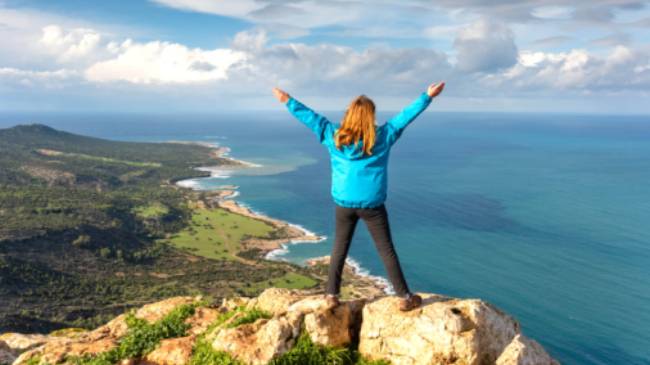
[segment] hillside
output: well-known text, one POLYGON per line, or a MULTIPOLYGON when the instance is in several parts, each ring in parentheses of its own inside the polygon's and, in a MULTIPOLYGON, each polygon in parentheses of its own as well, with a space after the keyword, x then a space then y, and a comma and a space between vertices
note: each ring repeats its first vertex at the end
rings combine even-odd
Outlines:
POLYGON ((231 161, 214 155, 214 148, 195 144, 119 142, 77 135, 54 129, 44 125, 34 124, 22 125, 0 130, 0 185, 9 185, 21 183, 50 184, 48 185, 92 184, 103 187, 112 187, 137 184, 146 181, 160 180, 190 176, 203 176, 207 175, 191 168, 199 166, 231 163, 231 161))
POLYGON ((254 364, 295 365, 313 364, 404 365, 453 364, 462 365, 558 365, 537 342, 524 336, 517 321, 491 304, 477 299, 462 299, 420 292, 424 299, 422 307, 408 312, 398 311, 398 297, 384 296, 343 301, 337 308, 327 309, 324 295, 315 295, 296 290, 269 288, 257 297, 240 297, 224 298, 220 305, 208 306, 200 298, 178 297, 147 305, 119 316, 99 328, 89 331, 58 331, 47 336, 10 333, 0 335, 0 361, 16 365, 69 364, 117 364, 180 365, 254 364))
POLYGON ((318 289, 323 281, 322 269, 262 259, 263 250, 246 242, 281 242, 302 233, 275 222, 244 215, 220 205, 221 192, 201 193, 177 187, 173 182, 186 177, 207 175, 193 167, 237 164, 236 160, 221 157, 220 149, 191 143, 139 143, 110 141, 67 133, 42 125, 27 125, 0 130, 0 286, 0 331, 46 332, 67 327, 93 328, 129 308, 169 296, 201 294, 214 300, 237 294, 256 295, 269 286, 318 289))

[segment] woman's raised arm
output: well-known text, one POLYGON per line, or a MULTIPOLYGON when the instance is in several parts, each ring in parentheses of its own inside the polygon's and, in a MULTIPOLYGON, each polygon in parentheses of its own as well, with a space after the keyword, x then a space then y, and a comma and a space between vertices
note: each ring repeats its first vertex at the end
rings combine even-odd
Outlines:
POLYGON ((387 122, 388 132, 388 140, 389 144, 393 144, 401 135, 404 129, 421 113, 428 107, 432 99, 441 93, 446 83, 442 82, 440 83, 433 83, 429 85, 426 92, 422 92, 415 101, 414 101, 387 122))
POLYGON ((276 87, 273 89, 273 93, 279 101, 285 104, 287 108, 292 114, 295 117, 313 131, 318 138, 320 143, 323 144, 330 139, 334 128, 332 124, 328 119, 321 115, 316 113, 312 110, 294 98, 284 91, 276 87))

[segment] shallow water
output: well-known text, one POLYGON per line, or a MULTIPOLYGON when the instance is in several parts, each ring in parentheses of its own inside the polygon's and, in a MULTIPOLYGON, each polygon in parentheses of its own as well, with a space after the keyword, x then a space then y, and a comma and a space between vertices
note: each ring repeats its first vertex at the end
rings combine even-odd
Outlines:
MULTIPOLYGON (((552 355, 565 364, 650 364, 650 185, 650 119, 641 117, 563 115, 439 113, 427 111, 407 129, 393 150, 390 163, 388 208, 396 248, 411 290, 465 297, 478 297, 490 301, 520 320, 524 333, 540 342, 552 355)), ((230 156, 265 165, 245 175, 201 181, 202 186, 230 184, 240 185, 238 200, 261 212, 300 225, 320 235, 333 236, 334 207, 329 194, 329 156, 310 131, 284 113, 261 115, 175 115, 0 115, 0 127, 20 122, 37 121, 74 132, 119 140, 201 140, 230 146, 230 156)), ((373 275, 385 275, 382 263, 363 224, 359 225, 349 254, 373 275)), ((284 258, 299 263, 306 258, 329 254, 331 239, 316 243, 291 245, 284 258)), ((341 113, 326 113, 334 119, 341 113)))

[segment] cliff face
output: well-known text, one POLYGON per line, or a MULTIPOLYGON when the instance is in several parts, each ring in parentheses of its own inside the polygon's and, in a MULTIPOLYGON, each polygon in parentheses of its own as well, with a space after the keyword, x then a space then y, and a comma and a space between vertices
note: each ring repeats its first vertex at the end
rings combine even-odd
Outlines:
POLYGON ((342 301, 339 307, 327 311, 324 297, 295 290, 269 288, 256 298, 239 297, 224 299, 220 306, 209 306, 198 298, 178 297, 147 305, 136 311, 119 316, 103 326, 91 331, 59 331, 50 335, 29 335, 9 333, 0 336, 0 364, 175 364, 296 364, 315 363, 416 365, 420 364, 515 365, 558 365, 537 342, 524 336, 517 321, 494 306, 481 300, 452 298, 434 294, 420 293, 424 300, 422 307, 407 313, 398 310, 399 298, 388 296, 342 301))

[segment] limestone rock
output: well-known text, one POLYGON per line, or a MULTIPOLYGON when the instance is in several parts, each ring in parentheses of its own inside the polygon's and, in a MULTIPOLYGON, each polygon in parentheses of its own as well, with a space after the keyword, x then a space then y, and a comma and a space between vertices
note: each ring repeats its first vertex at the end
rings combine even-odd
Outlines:
POLYGON ((15 362, 15 364, 22 364, 33 358, 40 357, 40 364, 57 364, 63 362, 66 357, 73 356, 93 355, 108 351, 116 346, 116 340, 108 338, 91 341, 78 341, 67 338, 58 338, 52 337, 43 345, 34 349, 21 354, 15 362))
MULTIPOLYGON (((271 288, 266 290, 255 301, 247 302, 257 308, 271 313, 275 316, 269 320, 261 319, 251 324, 242 325, 235 328, 218 328, 215 334, 208 337, 213 341, 213 346, 216 350, 225 351, 245 362, 255 364, 263 364, 289 350, 293 345, 303 327, 314 343, 331 346, 346 346, 353 340, 355 328, 357 332, 364 300, 348 301, 342 301, 340 306, 332 310, 326 310, 327 303, 323 295, 306 295, 298 291, 286 289, 271 288)), ((243 314, 238 313, 227 322, 232 321, 243 314)))
MULTIPOLYGON (((20 356, 14 361, 16 365, 23 364, 34 358, 40 357, 40 363, 55 364, 63 362, 67 356, 74 356, 93 355, 108 351, 117 346, 118 340, 127 333, 126 315, 122 314, 106 324, 92 331, 79 334, 73 338, 38 335, 4 334, 5 340, 12 349, 19 349, 20 356)), ((148 322, 153 323, 161 319, 178 306, 192 303, 201 299, 197 297, 174 297, 162 301, 145 305, 135 312, 135 316, 148 322)))
POLYGON ((193 303, 200 300, 200 297, 174 297, 162 301, 145 305, 136 311, 135 316, 137 318, 143 319, 150 323, 153 323, 161 319, 178 306, 193 303))
POLYGON ((184 337, 169 339, 161 341, 160 345, 153 351, 147 355, 143 361, 139 362, 140 365, 184 365, 189 363, 196 338, 194 335, 184 337))
MULTIPOLYGON (((175 308, 181 305, 190 304, 201 299, 197 297, 172 297, 159 302, 151 303, 143 306, 135 312, 135 317, 145 320, 149 323, 153 323, 161 319, 168 314, 175 308)), ((112 338, 114 339, 123 337, 128 332, 128 326, 126 322, 126 315, 124 314, 118 316, 104 325, 99 327, 94 330, 78 337, 82 341, 94 341, 106 338, 112 338)))
POLYGON ((187 319, 185 322, 191 326, 187 333, 194 335, 199 335, 206 331, 211 324, 216 320, 220 313, 217 309, 201 307, 196 308, 194 315, 187 319))
POLYGON ((324 295, 317 299, 324 304, 320 307, 306 313, 304 319, 304 327, 306 331, 310 336, 312 342, 327 346, 348 346, 354 337, 355 330, 358 330, 358 323, 360 320, 360 311, 363 305, 363 301, 358 300, 354 301, 341 301, 342 304, 332 310, 323 310, 325 303, 324 295))
MULTIPOLYGON (((353 300, 341 300, 339 307, 328 309, 324 294, 315 295, 310 291, 269 288, 256 298, 239 297, 224 299, 220 308, 198 307, 185 322, 190 325, 184 337, 161 340, 154 350, 140 359, 125 359, 121 365, 182 365, 190 363, 193 347, 198 338, 211 344, 215 350, 227 352, 243 363, 256 365, 265 364, 292 349, 301 331, 305 331, 314 343, 328 346, 341 347, 358 342, 360 353, 370 359, 385 359, 396 365, 452 364, 461 365, 560 365, 537 342, 522 335, 518 321, 491 304, 477 299, 460 299, 422 292, 423 306, 408 312, 399 311, 399 297, 387 296, 353 300), (233 323, 248 315, 248 311, 237 311, 221 325, 206 333, 223 311, 231 311, 243 306, 247 309, 255 308, 271 313, 272 317, 230 328, 233 323)), ((103 353, 115 347, 127 332, 126 315, 121 315, 95 330, 75 333, 74 336, 32 335, 9 333, 0 336, 0 363, 27 364, 39 359, 39 364, 62 364, 67 357, 103 353)), ((136 316, 151 323, 160 320, 178 306, 195 302, 199 298, 177 297, 146 305, 136 311, 136 316)))
POLYGON ((49 337, 45 335, 37 334, 27 334, 15 333, 11 332, 0 335, 0 341, 4 342, 8 347, 12 351, 19 352, 23 352, 43 344, 47 341, 49 337))
POLYGON ((85 335, 89 341, 98 340, 104 338, 119 338, 125 335, 128 330, 128 326, 126 322, 126 315, 122 314, 110 321, 106 324, 99 327, 85 335))
POLYGON ((372 359, 387 358, 397 365, 442 364, 453 363, 473 365, 486 364, 493 364, 502 352, 520 330, 519 324, 511 317, 487 303, 476 299, 458 299, 432 294, 421 293, 424 302, 420 308, 407 312, 400 312, 399 307, 399 297, 386 297, 368 303, 364 306, 362 315, 363 319, 360 332, 359 350, 364 355, 372 359))
POLYGON ((275 357, 279 356, 289 350, 293 345, 299 333, 300 325, 302 314, 293 312, 285 316, 276 317, 271 319, 259 319, 252 323, 244 324, 234 328, 223 328, 218 331, 212 345, 215 350, 228 352, 241 361, 254 365, 265 364, 275 357))
POLYGON ((287 312, 292 304, 306 297, 305 294, 298 290, 293 290, 281 288, 270 288, 263 291, 257 298, 255 306, 260 309, 271 313, 275 315, 281 314, 287 312))
POLYGON ((243 306, 245 306, 252 300, 257 298, 241 297, 234 297, 232 298, 223 298, 222 302, 220 307, 224 310, 232 310, 238 307, 243 306))
POLYGON ((496 365, 560 365, 557 361, 551 358, 550 356, 539 343, 520 334, 517 334, 496 361, 496 365))

